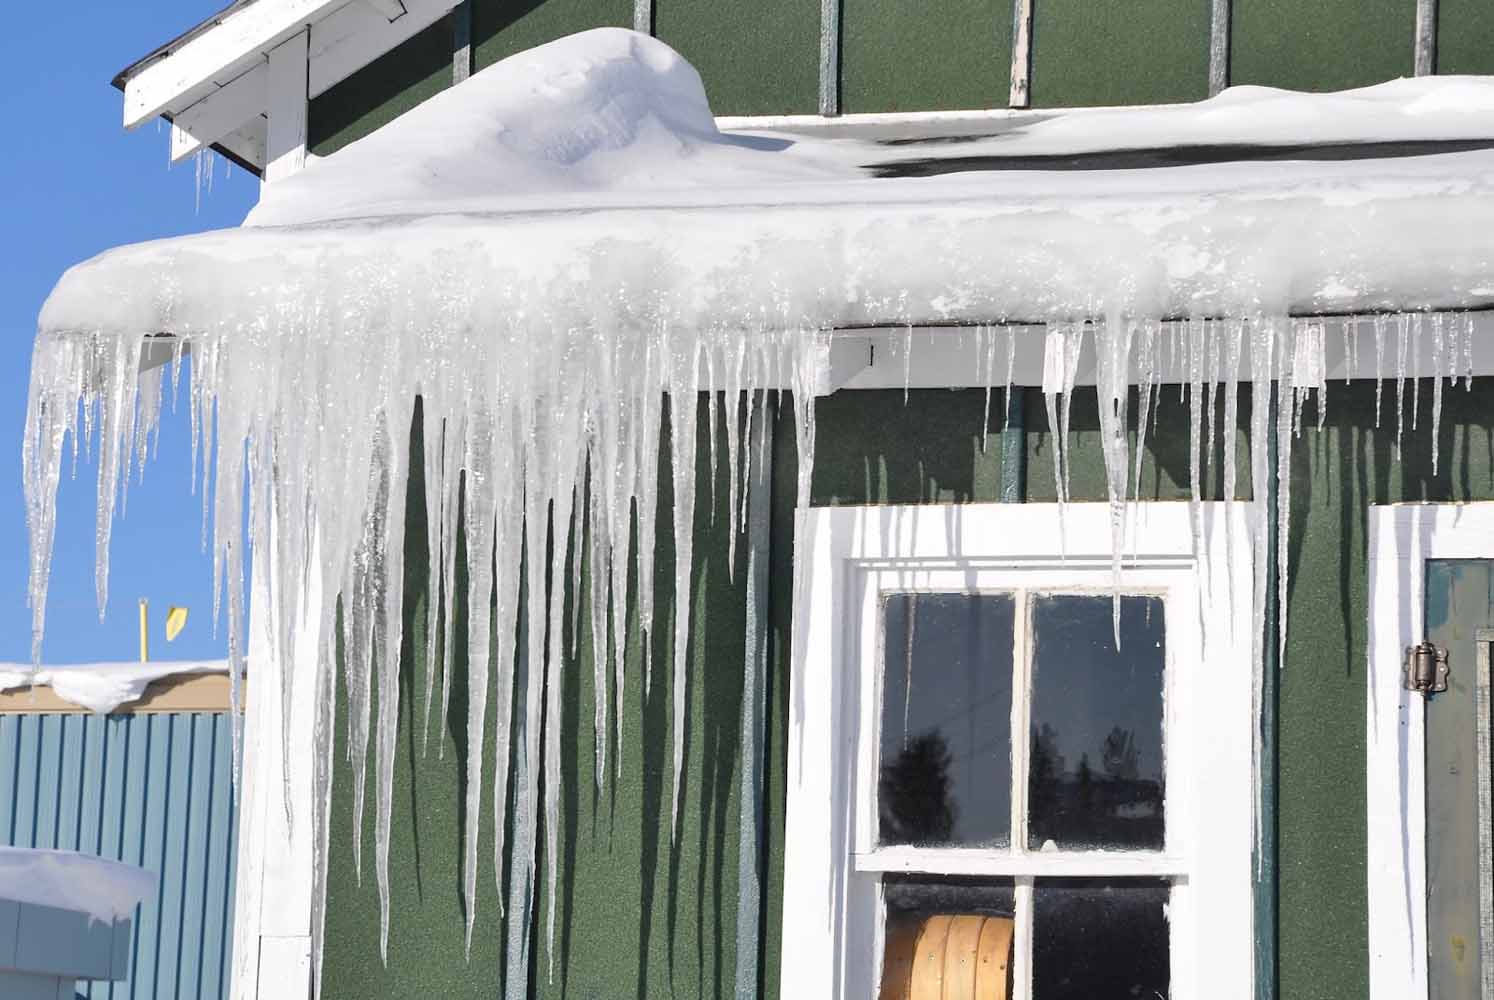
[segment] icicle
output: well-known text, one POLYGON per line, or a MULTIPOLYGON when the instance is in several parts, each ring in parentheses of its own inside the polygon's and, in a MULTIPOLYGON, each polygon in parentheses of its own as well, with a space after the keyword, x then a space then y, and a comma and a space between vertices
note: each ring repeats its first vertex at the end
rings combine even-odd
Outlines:
POLYGON ((1002 428, 1004 432, 1008 427, 1011 411, 1015 363, 1016 331, 1014 327, 1006 327, 1007 347, 1006 370, 1003 399, 1004 412, 1002 428))
POLYGON ((981 380, 984 387, 984 402, 981 429, 981 453, 986 454, 989 436, 991 399, 993 384, 994 349, 994 332, 989 326, 981 325, 976 328, 976 336, 977 350, 980 357, 981 380))
POLYGON ((692 337, 683 354, 683 379, 677 377, 670 393, 670 424, 673 479, 673 517, 675 556, 673 665, 672 696, 673 759, 671 811, 671 844, 677 835, 684 750, 686 699, 691 612, 693 600, 691 577, 693 566, 693 522, 695 501, 696 409, 700 341, 692 337))
POLYGON ((1413 432, 1418 428, 1421 367, 1421 337, 1423 325, 1423 315, 1419 313, 1411 316, 1411 341, 1410 345, 1411 359, 1411 375, 1413 390, 1413 403, 1411 415, 1411 425, 1413 432))
MULTIPOLYGON (((1291 448, 1295 435, 1289 421, 1283 421, 1278 416, 1276 437, 1277 445, 1277 585, 1278 667, 1285 662, 1285 645, 1287 633, 1287 601, 1289 585, 1290 527, 1291 499, 1291 448)), ((1282 400, 1292 400, 1294 405, 1299 390, 1295 381, 1296 357, 1295 330, 1292 323, 1282 323, 1282 341, 1278 356, 1278 393, 1282 400)))
POLYGON ((1463 341, 1464 387, 1465 391, 1471 391, 1474 373, 1473 350, 1474 323, 1472 313, 1465 312, 1463 316, 1463 341))
POLYGON ((1432 451, 1432 474, 1437 475, 1438 470, 1440 425, 1443 390, 1445 338, 1445 329, 1444 316, 1439 313, 1432 316, 1433 340, 1432 350, 1433 358, 1432 451))
POLYGON ((903 402, 905 407, 909 400, 911 380, 911 361, 913 349, 913 326, 909 324, 905 326, 903 361, 903 402))
MULTIPOLYGON (((1222 450, 1224 461, 1224 500, 1226 505, 1225 532, 1226 571, 1229 606, 1232 613, 1235 607, 1233 506, 1237 491, 1236 435, 1238 425, 1239 379, 1243 343, 1245 338, 1245 325, 1238 321, 1230 321, 1225 327, 1226 349, 1224 439, 1222 450)), ((1233 612, 1230 619, 1233 624, 1233 612)))
POLYGON ((1201 467, 1203 450, 1202 433, 1204 326, 1201 320, 1190 320, 1187 325, 1188 393, 1190 420, 1189 470, 1190 484, 1189 514, 1193 538, 1193 550, 1197 558, 1203 559, 1205 551, 1203 532, 1201 467))
POLYGON ((1128 379, 1130 348, 1134 325, 1118 315, 1112 315, 1096 326, 1097 388, 1103 459, 1105 467, 1111 527, 1112 608, 1114 641, 1117 649, 1120 645, 1121 574, 1129 461, 1126 419, 1129 390, 1128 379))
POLYGON ((1377 430, 1381 427, 1382 399, 1384 380, 1384 341, 1386 330, 1386 321, 1384 315, 1376 315, 1373 319, 1373 326, 1375 345, 1375 426, 1377 430))
POLYGON ((1406 315, 1398 315, 1396 319, 1397 332, 1396 403, 1397 410, 1396 429, 1396 453, 1399 457, 1403 454, 1402 445, 1404 418, 1404 402, 1409 334, 1409 324, 1406 315))
POLYGON ((728 527, 728 550, 727 567, 729 580, 734 581, 737 541, 741 528, 737 515, 742 476, 740 448, 741 431, 740 414, 742 399, 742 383, 746 346, 743 340, 738 338, 730 341, 727 348, 729 355, 726 367, 724 396, 727 439, 727 460, 729 468, 727 513, 728 527))

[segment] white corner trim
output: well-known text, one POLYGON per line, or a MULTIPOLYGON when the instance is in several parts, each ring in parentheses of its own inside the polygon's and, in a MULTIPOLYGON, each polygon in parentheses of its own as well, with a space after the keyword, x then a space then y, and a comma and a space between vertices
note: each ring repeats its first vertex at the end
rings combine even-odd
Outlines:
POLYGON ((1410 1000, 1427 997, 1424 714, 1420 697, 1404 690, 1400 679, 1404 648, 1424 638, 1425 566, 1427 559, 1494 558, 1494 501, 1459 504, 1406 504, 1369 507, 1367 695, 1366 723, 1368 920, 1371 1000, 1410 1000))
MULTIPOLYGON (((783 955, 784 980, 795 984, 796 995, 855 1000, 875 995, 881 932, 879 870, 918 863, 905 850, 867 855, 874 821, 867 791, 876 777, 865 750, 876 722, 874 678, 880 594, 889 590, 1109 589, 1111 543, 1108 504, 1069 504, 1063 514, 1067 557, 1059 555, 1057 504, 991 504, 815 508, 798 512, 786 792, 783 955)), ((971 863, 984 873, 1028 878, 1035 874, 1113 874, 1121 869, 1177 874, 1172 907, 1173 996, 1182 1000, 1247 1000, 1253 993, 1253 904, 1250 861, 1253 838, 1252 710, 1250 504, 1204 504, 1207 560, 1195 553, 1187 503, 1142 503, 1129 509, 1123 586, 1161 593, 1168 606, 1167 740, 1183 752, 1168 755, 1168 841, 1165 856, 1129 862, 1113 857, 1091 867, 1085 857, 1049 858, 1017 850, 985 852, 971 863), (1223 559, 1227 536, 1237 543, 1233 560, 1223 559)), ((1016 1000, 1028 1000, 1028 984, 1018 982, 1016 1000)))
MULTIPOLYGON (((230 996, 233 1000, 266 1000, 308 996, 311 985, 310 950, 312 935, 314 773, 318 749, 314 741, 317 675, 320 668, 322 597, 320 574, 312 573, 304 602, 294 609, 299 621, 289 662, 282 662, 277 647, 279 605, 271 591, 271 579, 287 576, 270 571, 279 554, 273 527, 269 541, 252 561, 249 618, 249 657, 255 666, 244 723, 243 777, 239 793, 239 822, 230 996), (289 719, 284 718, 279 693, 287 675, 295 675, 296 692, 289 719), (290 767, 282 769, 286 750, 290 767)), ((319 562, 320 545, 312 545, 312 564, 319 562)))
POLYGON ((308 121, 307 75, 308 71, 308 32, 303 30, 282 43, 270 52, 268 66, 269 121, 264 182, 272 183, 294 174, 304 167, 307 153, 308 121))

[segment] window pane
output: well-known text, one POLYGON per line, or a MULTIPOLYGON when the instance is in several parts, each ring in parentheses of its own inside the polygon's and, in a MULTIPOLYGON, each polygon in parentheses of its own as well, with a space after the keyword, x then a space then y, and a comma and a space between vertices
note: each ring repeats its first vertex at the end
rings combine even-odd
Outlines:
POLYGON ((905 1000, 916 997, 1010 997, 1012 945, 1014 934, 1014 892, 1012 880, 911 875, 886 877, 883 882, 886 918, 881 1000, 905 1000))
POLYGON ((1104 882, 1088 879, 1039 880, 1035 885, 1033 942, 1034 1000, 1165 1000, 1169 994, 1169 937, 1166 915, 1169 887, 1164 881, 1138 880, 1104 882))
POLYGON ((1029 848, 1034 850, 1127 848, 1160 850, 1164 847, 1163 788, 1163 673, 1165 660, 1163 600, 1154 596, 1126 596, 1121 599, 1120 649, 1114 645, 1111 596, 1054 595, 1035 598, 1033 609, 1034 638, 1029 777, 1029 848))
POLYGON ((1010 595, 904 594, 887 597, 884 606, 884 653, 879 786, 879 839, 882 844, 1008 846, 1010 842, 1010 727, 1014 602, 1010 595))

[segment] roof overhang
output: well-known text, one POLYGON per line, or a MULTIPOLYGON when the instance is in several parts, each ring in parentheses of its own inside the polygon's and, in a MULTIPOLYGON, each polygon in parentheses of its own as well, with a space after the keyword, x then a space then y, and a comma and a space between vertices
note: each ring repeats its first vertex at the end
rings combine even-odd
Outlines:
POLYGON ((209 147, 258 176, 267 163, 270 53, 305 32, 307 45, 307 100, 315 97, 449 13, 456 0, 236 0, 226 8, 122 70, 111 82, 124 93, 124 125, 131 130, 158 116, 172 123, 171 158, 173 163, 209 147))

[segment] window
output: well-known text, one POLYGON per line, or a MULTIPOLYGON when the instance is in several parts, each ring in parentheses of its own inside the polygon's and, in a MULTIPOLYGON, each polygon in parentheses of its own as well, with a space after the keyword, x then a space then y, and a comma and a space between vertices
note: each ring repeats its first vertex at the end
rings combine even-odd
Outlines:
POLYGON ((1145 504, 1136 510, 1117 605, 1113 601, 1108 509, 1075 503, 1062 516, 1067 553, 1059 553, 1059 510, 1050 505, 816 509, 805 516, 797 592, 786 836, 783 995, 858 998, 923 996, 998 996, 1029 1000, 1249 997, 1252 959, 1250 856, 1253 843, 1251 589, 1244 505, 1208 509, 1211 560, 1195 560, 1186 504, 1145 504), (1222 557, 1231 540, 1242 549, 1233 560, 1222 557))

